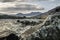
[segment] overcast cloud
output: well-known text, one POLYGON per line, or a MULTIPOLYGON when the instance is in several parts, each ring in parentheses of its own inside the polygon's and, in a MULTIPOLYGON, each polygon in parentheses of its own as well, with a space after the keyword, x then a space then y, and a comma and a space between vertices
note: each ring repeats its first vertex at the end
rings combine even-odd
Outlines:
POLYGON ((18 4, 20 5, 16 5, 13 7, 6 7, 1 9, 0 11, 5 12, 10 12, 8 11, 12 12, 21 11, 33 11, 34 10, 35 11, 40 10, 44 10, 44 8, 38 5, 34 5, 28 4, 18 4))
POLYGON ((0 0, 0 2, 11 2, 15 1, 26 2, 36 2, 39 1, 37 2, 42 1, 56 1, 54 0, 0 0))
POLYGON ((45 12, 54 8, 58 6, 60 6, 60 0, 0 0, 0 12, 7 13, 13 13, 24 12, 24 13, 28 12, 37 11, 41 12, 45 12))

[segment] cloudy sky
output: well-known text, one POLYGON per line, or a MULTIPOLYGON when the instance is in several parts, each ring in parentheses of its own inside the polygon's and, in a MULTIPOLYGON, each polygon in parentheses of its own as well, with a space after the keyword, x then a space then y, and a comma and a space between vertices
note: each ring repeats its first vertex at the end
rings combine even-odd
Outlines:
POLYGON ((60 0, 0 0, 0 13, 14 14, 13 13, 15 14, 16 13, 20 13, 20 12, 25 14, 31 12, 47 12, 47 11, 52 9, 58 6, 60 6, 60 0))

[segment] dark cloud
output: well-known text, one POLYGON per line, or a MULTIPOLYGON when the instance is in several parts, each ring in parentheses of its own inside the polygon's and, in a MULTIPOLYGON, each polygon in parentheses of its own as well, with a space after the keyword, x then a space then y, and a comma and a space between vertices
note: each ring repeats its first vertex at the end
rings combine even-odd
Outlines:
POLYGON ((16 5, 16 7, 10 7, 1 9, 1 11, 13 11, 11 12, 15 11, 13 12, 18 11, 30 11, 34 10, 32 11, 37 10, 44 10, 44 8, 37 5, 33 5, 29 4, 31 5, 27 4, 19 4, 21 5, 16 5))
POLYGON ((17 0, 0 0, 0 2, 12 2, 17 0))
POLYGON ((2 2, 12 2, 16 0, 14 0, 5 0, 2 2))
POLYGON ((56 1, 54 0, 0 0, 0 2, 12 2, 16 1, 17 3, 17 1, 22 2, 34 2, 45 1, 56 1))

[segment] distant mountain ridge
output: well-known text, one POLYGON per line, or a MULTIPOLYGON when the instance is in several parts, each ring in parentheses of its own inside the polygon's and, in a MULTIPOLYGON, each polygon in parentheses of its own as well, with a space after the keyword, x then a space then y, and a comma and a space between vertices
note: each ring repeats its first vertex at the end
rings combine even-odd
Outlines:
POLYGON ((21 13, 17 13, 16 15, 9 15, 0 13, 0 18, 3 19, 1 18, 5 19, 3 18, 10 19, 8 18, 17 19, 15 18, 19 19, 24 17, 25 15, 28 19, 28 17, 33 18, 45 18, 49 15, 58 14, 60 14, 60 6, 57 7, 52 9, 47 12, 43 13, 39 12, 33 12, 25 14, 21 13))
POLYGON ((34 16, 42 14, 41 12, 33 12, 25 14, 19 13, 15 15, 17 16, 34 16))

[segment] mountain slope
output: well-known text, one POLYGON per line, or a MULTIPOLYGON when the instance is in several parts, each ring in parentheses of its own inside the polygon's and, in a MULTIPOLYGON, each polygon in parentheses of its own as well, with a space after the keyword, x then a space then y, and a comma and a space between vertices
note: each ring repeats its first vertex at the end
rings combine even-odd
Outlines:
POLYGON ((57 7, 52 9, 47 12, 41 14, 36 16, 33 16, 39 18, 40 17, 41 18, 45 18, 49 15, 58 14, 60 14, 60 6, 57 7))

